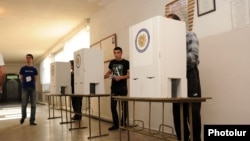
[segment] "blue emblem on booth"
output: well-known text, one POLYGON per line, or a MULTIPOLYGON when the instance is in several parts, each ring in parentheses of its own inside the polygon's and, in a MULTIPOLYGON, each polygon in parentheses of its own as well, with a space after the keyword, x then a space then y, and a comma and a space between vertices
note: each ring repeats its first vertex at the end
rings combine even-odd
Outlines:
POLYGON ((81 56, 78 54, 77 54, 75 59, 76 67, 79 68, 80 68, 81 64, 81 56))
POLYGON ((150 41, 150 36, 149 31, 145 28, 143 28, 139 30, 136 36, 135 43, 136 50, 140 53, 142 53, 146 51, 149 45, 150 41))

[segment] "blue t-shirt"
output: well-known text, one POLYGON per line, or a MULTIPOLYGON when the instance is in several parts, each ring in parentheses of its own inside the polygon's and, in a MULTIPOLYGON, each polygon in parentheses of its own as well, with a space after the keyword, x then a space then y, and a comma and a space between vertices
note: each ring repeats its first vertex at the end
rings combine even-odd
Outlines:
POLYGON ((20 69, 20 73, 19 74, 23 76, 21 82, 22 80, 22 87, 25 88, 35 88, 35 76, 39 75, 38 74, 37 69, 33 66, 24 66, 20 69))

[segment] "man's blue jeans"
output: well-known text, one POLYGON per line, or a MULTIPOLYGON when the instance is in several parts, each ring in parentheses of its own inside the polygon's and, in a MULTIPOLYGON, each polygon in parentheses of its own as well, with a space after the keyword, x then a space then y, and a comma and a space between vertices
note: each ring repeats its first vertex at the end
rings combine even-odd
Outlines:
POLYGON ((35 121, 36 105, 36 92, 35 88, 23 88, 22 91, 22 110, 21 108, 22 115, 22 119, 25 119, 27 116, 27 106, 30 99, 31 106, 30 121, 30 123, 33 123, 35 121))

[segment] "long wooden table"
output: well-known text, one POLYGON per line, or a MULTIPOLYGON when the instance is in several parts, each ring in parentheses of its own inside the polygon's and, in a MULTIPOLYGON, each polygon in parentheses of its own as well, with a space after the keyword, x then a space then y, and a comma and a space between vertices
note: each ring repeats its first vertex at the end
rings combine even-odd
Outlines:
POLYGON ((67 107, 68 107, 67 103, 67 99, 66 98, 70 95, 60 94, 46 94, 48 97, 48 104, 49 116, 48 120, 49 119, 61 118, 61 120, 60 124, 64 124, 71 123, 74 121, 70 121, 70 117, 69 119, 68 114, 67 107), (57 117, 55 115, 55 104, 54 102, 56 97, 59 97, 59 105, 60 113, 61 115, 57 117), (63 108, 63 104, 62 106, 63 100, 64 97, 65 106, 65 110, 63 108), (66 115, 64 118, 63 114, 64 110, 66 115), (52 118, 50 114, 51 112, 51 108, 52 110, 52 118), (51 106, 52 103, 52 108, 51 106))
MULTIPOLYGON (((84 97, 88 99, 88 106, 90 109, 91 105, 91 100, 89 99, 94 98, 98 98, 98 120, 99 118, 98 123, 100 124, 98 124, 99 126, 98 135, 92 136, 91 129, 91 111, 89 108, 88 112, 89 111, 88 115, 89 123, 89 135, 88 139, 99 137, 106 136, 110 134, 102 134, 101 129, 100 110, 101 110, 100 103, 100 98, 102 97, 106 97, 111 95, 109 94, 87 94, 89 95, 83 94, 71 94, 67 96, 76 97, 84 97)), ((72 128, 72 123, 71 125, 71 130, 75 128, 72 128)), ((72 109, 71 107, 70 105, 70 109, 72 109)), ((72 113, 72 112, 73 111, 69 112, 72 113)), ((79 114, 81 113, 76 113, 79 114)), ((76 127, 75 129, 77 129, 76 127)), ((72 101, 72 98, 71 99, 72 101)))
MULTIPOLYGON (((71 104, 69 104, 69 107, 70 111, 67 111, 67 104, 65 105, 66 107, 65 112, 66 110, 66 121, 63 121, 63 116, 62 111, 63 113, 62 102, 62 97, 64 97, 65 98, 65 102, 66 104, 66 97, 70 97, 72 103, 72 97, 84 97, 88 99, 88 106, 90 109, 91 105, 91 98, 98 98, 98 112, 99 130, 98 135, 92 136, 91 129, 91 113, 89 108, 88 112, 89 111, 88 115, 89 123, 89 135, 88 139, 104 136, 110 135, 108 134, 102 134, 101 128, 100 111, 101 107, 100 106, 100 98, 102 97, 106 97, 111 95, 109 94, 76 94, 47 94, 47 95, 49 98, 50 99, 54 97, 60 97, 60 101, 61 119, 62 123, 70 123, 70 127, 69 130, 82 129, 88 128, 84 126, 80 126, 80 120, 79 123, 79 127, 75 128, 72 127, 72 122, 74 121, 69 121, 67 117, 68 117, 67 112, 70 112, 70 118, 72 113, 73 113, 71 104)), ((50 112, 51 106, 50 108, 49 106, 49 114, 50 112)), ((81 113, 77 113, 75 114, 79 114, 81 113)))
POLYGON ((46 95, 48 98, 48 113, 49 115, 48 119, 62 118, 60 117, 62 116, 55 116, 55 111, 56 107, 55 109, 56 104, 55 106, 55 102, 56 98, 55 100, 56 97, 61 97, 57 95, 59 94, 46 94, 46 95), (52 110, 52 114, 51 116, 51 112, 52 110))
POLYGON ((192 117, 192 103, 199 102, 204 102, 208 99, 212 99, 210 97, 196 98, 140 98, 136 97, 120 96, 113 96, 114 99, 118 101, 119 105, 118 104, 119 110, 119 118, 121 118, 121 102, 124 101, 129 101, 133 102, 133 124, 132 126, 124 127, 120 127, 120 141, 122 140, 121 135, 121 130, 125 129, 126 130, 128 131, 128 141, 130 140, 130 135, 129 133, 130 131, 135 132, 146 135, 158 138, 166 139, 167 140, 178 141, 175 135, 171 134, 168 134, 160 131, 161 126, 165 126, 164 121, 164 103, 179 103, 180 105, 180 109, 181 137, 182 140, 180 141, 183 141, 184 137, 184 132, 183 113, 183 104, 186 103, 188 104, 190 129, 190 141, 193 141, 193 132, 192 122, 193 124, 192 117), (135 125, 135 102, 148 102, 149 104, 149 127, 150 128, 146 129, 144 127, 140 129, 137 128, 137 125, 135 125), (151 130, 150 124, 151 116, 151 102, 162 103, 162 123, 159 128, 159 130, 158 132, 151 130))

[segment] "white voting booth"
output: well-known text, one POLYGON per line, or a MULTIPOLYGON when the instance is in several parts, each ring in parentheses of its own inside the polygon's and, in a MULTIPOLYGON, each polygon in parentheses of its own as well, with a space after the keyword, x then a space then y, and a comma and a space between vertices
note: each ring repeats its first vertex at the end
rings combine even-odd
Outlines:
POLYGON ((177 97, 187 97, 186 63, 186 27, 184 22, 174 20, 166 18, 162 16, 156 16, 130 27, 129 30, 130 62, 130 97, 146 97, 165 98, 169 98, 173 97, 171 91, 171 79, 177 79, 177 97))
POLYGON ((75 94, 87 94, 85 95, 92 94, 103 94, 105 93, 104 84, 104 70, 103 72, 104 66, 104 59, 103 50, 97 49, 90 49, 84 48, 74 52, 74 77, 75 85, 74 83, 75 89, 75 94))
POLYGON ((70 71, 71 67, 69 62, 54 62, 50 64, 50 81, 51 79, 50 88, 50 92, 54 94, 61 94, 59 93, 67 94, 71 94, 71 75, 70 71))

